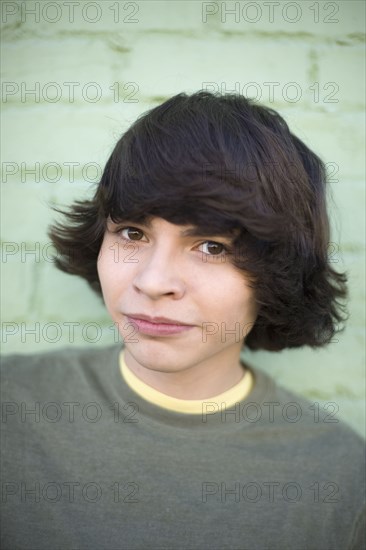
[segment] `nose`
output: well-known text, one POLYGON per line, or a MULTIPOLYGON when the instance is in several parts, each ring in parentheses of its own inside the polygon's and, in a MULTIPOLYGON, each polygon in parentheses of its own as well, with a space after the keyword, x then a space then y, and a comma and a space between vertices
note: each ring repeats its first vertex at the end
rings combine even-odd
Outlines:
POLYGON ((137 266, 137 272, 133 281, 134 288, 140 293, 144 294, 151 299, 155 300, 165 296, 170 296, 176 299, 181 298, 185 292, 185 284, 176 254, 167 246, 163 249, 162 247, 149 250, 146 254, 140 256, 137 266))

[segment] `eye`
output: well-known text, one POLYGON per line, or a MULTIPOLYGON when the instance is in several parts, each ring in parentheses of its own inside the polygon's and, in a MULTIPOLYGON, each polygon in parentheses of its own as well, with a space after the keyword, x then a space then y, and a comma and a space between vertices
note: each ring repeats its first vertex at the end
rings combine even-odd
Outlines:
POLYGON ((143 235, 143 231, 135 227, 128 226, 120 229, 118 231, 122 238, 128 241, 136 241, 141 240, 141 239, 143 235))
POLYGON ((224 244, 213 241, 206 241, 199 246, 204 247, 205 250, 202 250, 203 253, 208 255, 211 256, 221 256, 228 252, 228 249, 224 244))

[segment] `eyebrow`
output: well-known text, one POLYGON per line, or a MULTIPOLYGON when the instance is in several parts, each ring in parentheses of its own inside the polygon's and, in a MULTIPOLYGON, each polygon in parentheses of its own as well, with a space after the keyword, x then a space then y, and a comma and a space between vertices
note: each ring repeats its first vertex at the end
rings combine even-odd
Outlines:
MULTIPOLYGON (((179 232, 180 237, 190 237, 211 236, 225 238, 232 238, 236 235, 239 230, 237 229, 231 229, 224 231, 214 230, 210 227, 202 228, 198 226, 193 226, 187 229, 183 230, 179 232)), ((152 226, 152 222, 150 219, 146 219, 146 221, 142 222, 132 222, 146 227, 151 230, 152 226)))

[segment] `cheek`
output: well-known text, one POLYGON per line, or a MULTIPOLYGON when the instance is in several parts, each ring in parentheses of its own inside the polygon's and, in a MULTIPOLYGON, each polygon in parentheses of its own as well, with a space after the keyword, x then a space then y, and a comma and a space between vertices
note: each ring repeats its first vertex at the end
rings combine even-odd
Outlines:
POLYGON ((97 270, 100 282, 102 286, 106 278, 106 276, 108 272, 108 264, 106 256, 105 244, 105 241, 103 241, 101 248, 99 252, 97 263, 97 270))
POLYGON ((106 241, 104 241, 101 248, 98 258, 97 264, 97 268, 98 274, 104 297, 105 297, 112 293, 114 289, 117 285, 118 277, 118 264, 114 263, 113 253, 109 249, 106 241))
POLYGON ((122 295, 130 286, 134 278, 136 269, 136 263, 127 262, 113 243, 110 245, 107 239, 102 245, 97 264, 97 269, 100 282, 105 303, 109 310, 112 304, 116 304, 120 299, 122 295))
POLYGON ((217 321, 239 321, 248 314, 249 309, 252 309, 250 297, 250 293, 247 289, 244 281, 239 281, 231 276, 215 276, 209 278, 211 279, 198 288, 196 286, 197 293, 200 297, 200 302, 207 314, 217 321))
POLYGON ((223 312, 225 312, 227 318, 234 319, 244 322, 250 321, 257 316, 258 309, 258 305, 256 302, 253 289, 249 288, 244 280, 235 278, 229 282, 225 286, 226 291, 224 296, 222 296, 222 304, 221 308, 223 312))

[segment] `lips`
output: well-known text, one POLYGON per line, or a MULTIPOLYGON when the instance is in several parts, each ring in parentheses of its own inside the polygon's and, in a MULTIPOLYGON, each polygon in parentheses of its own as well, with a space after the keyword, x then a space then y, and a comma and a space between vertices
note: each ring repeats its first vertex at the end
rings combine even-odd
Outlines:
POLYGON ((151 336, 168 336, 186 332, 194 327, 194 325, 185 324, 179 321, 164 317, 152 317, 142 314, 126 314, 127 320, 137 328, 139 333, 151 336))
POLYGON ((131 314, 127 313, 126 316, 130 318, 132 320, 143 320, 153 324, 163 324, 179 326, 192 326, 192 325, 173 319, 165 317, 159 316, 152 317, 147 315, 138 313, 134 314, 131 314))

